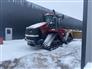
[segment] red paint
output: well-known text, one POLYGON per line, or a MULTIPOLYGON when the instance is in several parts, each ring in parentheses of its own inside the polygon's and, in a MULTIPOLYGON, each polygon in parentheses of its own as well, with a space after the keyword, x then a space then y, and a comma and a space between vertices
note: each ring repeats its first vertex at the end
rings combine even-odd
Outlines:
POLYGON ((62 28, 58 30, 58 34, 62 39, 64 37, 66 32, 64 31, 66 30, 62 28))
POLYGON ((44 34, 53 33, 53 32, 58 34, 62 40, 63 36, 64 38, 66 31, 65 33, 65 29, 62 28, 58 29, 50 29, 46 23, 45 25, 44 25, 40 27, 42 34, 44 34))
POLYGON ((3 44, 3 37, 0 37, 0 44, 3 44))
POLYGON ((40 27, 42 34, 44 34, 48 33, 48 31, 49 29, 47 24, 44 25, 40 27))

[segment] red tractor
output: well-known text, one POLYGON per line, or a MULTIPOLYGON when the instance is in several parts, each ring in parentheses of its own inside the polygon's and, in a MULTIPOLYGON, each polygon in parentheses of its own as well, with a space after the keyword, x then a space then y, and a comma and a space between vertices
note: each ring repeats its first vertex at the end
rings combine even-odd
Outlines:
POLYGON ((64 15, 60 16, 60 18, 57 14, 56 16, 54 9, 52 13, 49 13, 45 14, 45 17, 46 21, 45 19, 46 22, 37 23, 30 26, 26 28, 25 37, 26 40, 28 45, 35 47, 38 47, 43 48, 47 50, 53 50, 57 48, 64 43, 66 44, 72 41, 73 39, 71 32, 72 31, 66 31, 66 29, 65 29, 60 26, 61 24, 59 23, 62 23, 64 18, 64 15))

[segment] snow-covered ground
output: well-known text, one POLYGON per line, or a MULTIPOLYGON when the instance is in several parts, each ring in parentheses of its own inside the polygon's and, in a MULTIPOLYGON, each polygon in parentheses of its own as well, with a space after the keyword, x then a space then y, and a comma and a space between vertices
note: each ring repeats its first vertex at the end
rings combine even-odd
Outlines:
POLYGON ((4 44, 0 46, 0 51, 1 49, 0 53, 1 51, 0 55, 1 53, 0 57, 1 57, 0 61, 11 60, 16 59, 14 58, 19 58, 25 55, 29 54, 33 52, 36 52, 38 50, 31 49, 31 47, 27 45, 27 42, 23 39, 21 40, 16 40, 4 41, 4 44))
MULTIPOLYGON (((10 59, 11 61, 9 62, 11 62, 9 67, 12 67, 7 69, 74 69, 74 67, 78 67, 80 66, 81 58, 81 39, 75 39, 70 43, 67 45, 63 45, 63 47, 60 47, 55 50, 51 51, 49 51, 41 49, 34 49, 30 47, 27 45, 25 40, 24 39, 22 40, 16 40, 8 41, 4 41, 4 44, 1 46, 0 47, 1 53, 0 51, 1 56, 0 54, 1 59, 0 61, 5 64, 5 63, 3 62, 8 61, 8 64, 10 59), (13 68, 12 65, 14 65, 14 62, 16 61, 15 65, 13 68), (18 59, 15 59, 16 58, 18 59)), ((1 67, 2 69, 2 66, 1 67)))

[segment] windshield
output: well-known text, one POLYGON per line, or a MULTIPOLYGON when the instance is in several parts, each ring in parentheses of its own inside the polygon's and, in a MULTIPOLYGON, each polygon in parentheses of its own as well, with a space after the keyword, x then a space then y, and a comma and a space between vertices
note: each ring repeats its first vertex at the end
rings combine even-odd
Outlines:
POLYGON ((46 22, 51 23, 49 22, 53 22, 53 15, 47 15, 46 18, 46 22))

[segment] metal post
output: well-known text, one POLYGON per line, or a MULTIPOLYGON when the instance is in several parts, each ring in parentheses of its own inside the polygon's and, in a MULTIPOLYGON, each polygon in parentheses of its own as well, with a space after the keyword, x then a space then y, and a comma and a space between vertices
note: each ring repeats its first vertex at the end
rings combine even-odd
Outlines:
POLYGON ((83 69, 85 65, 89 62, 92 62, 92 30, 91 32, 92 28, 92 12, 91 14, 92 10, 92 1, 90 0, 84 0, 84 9, 83 22, 83 31, 82 44, 82 52, 81 65, 81 69, 83 69))

